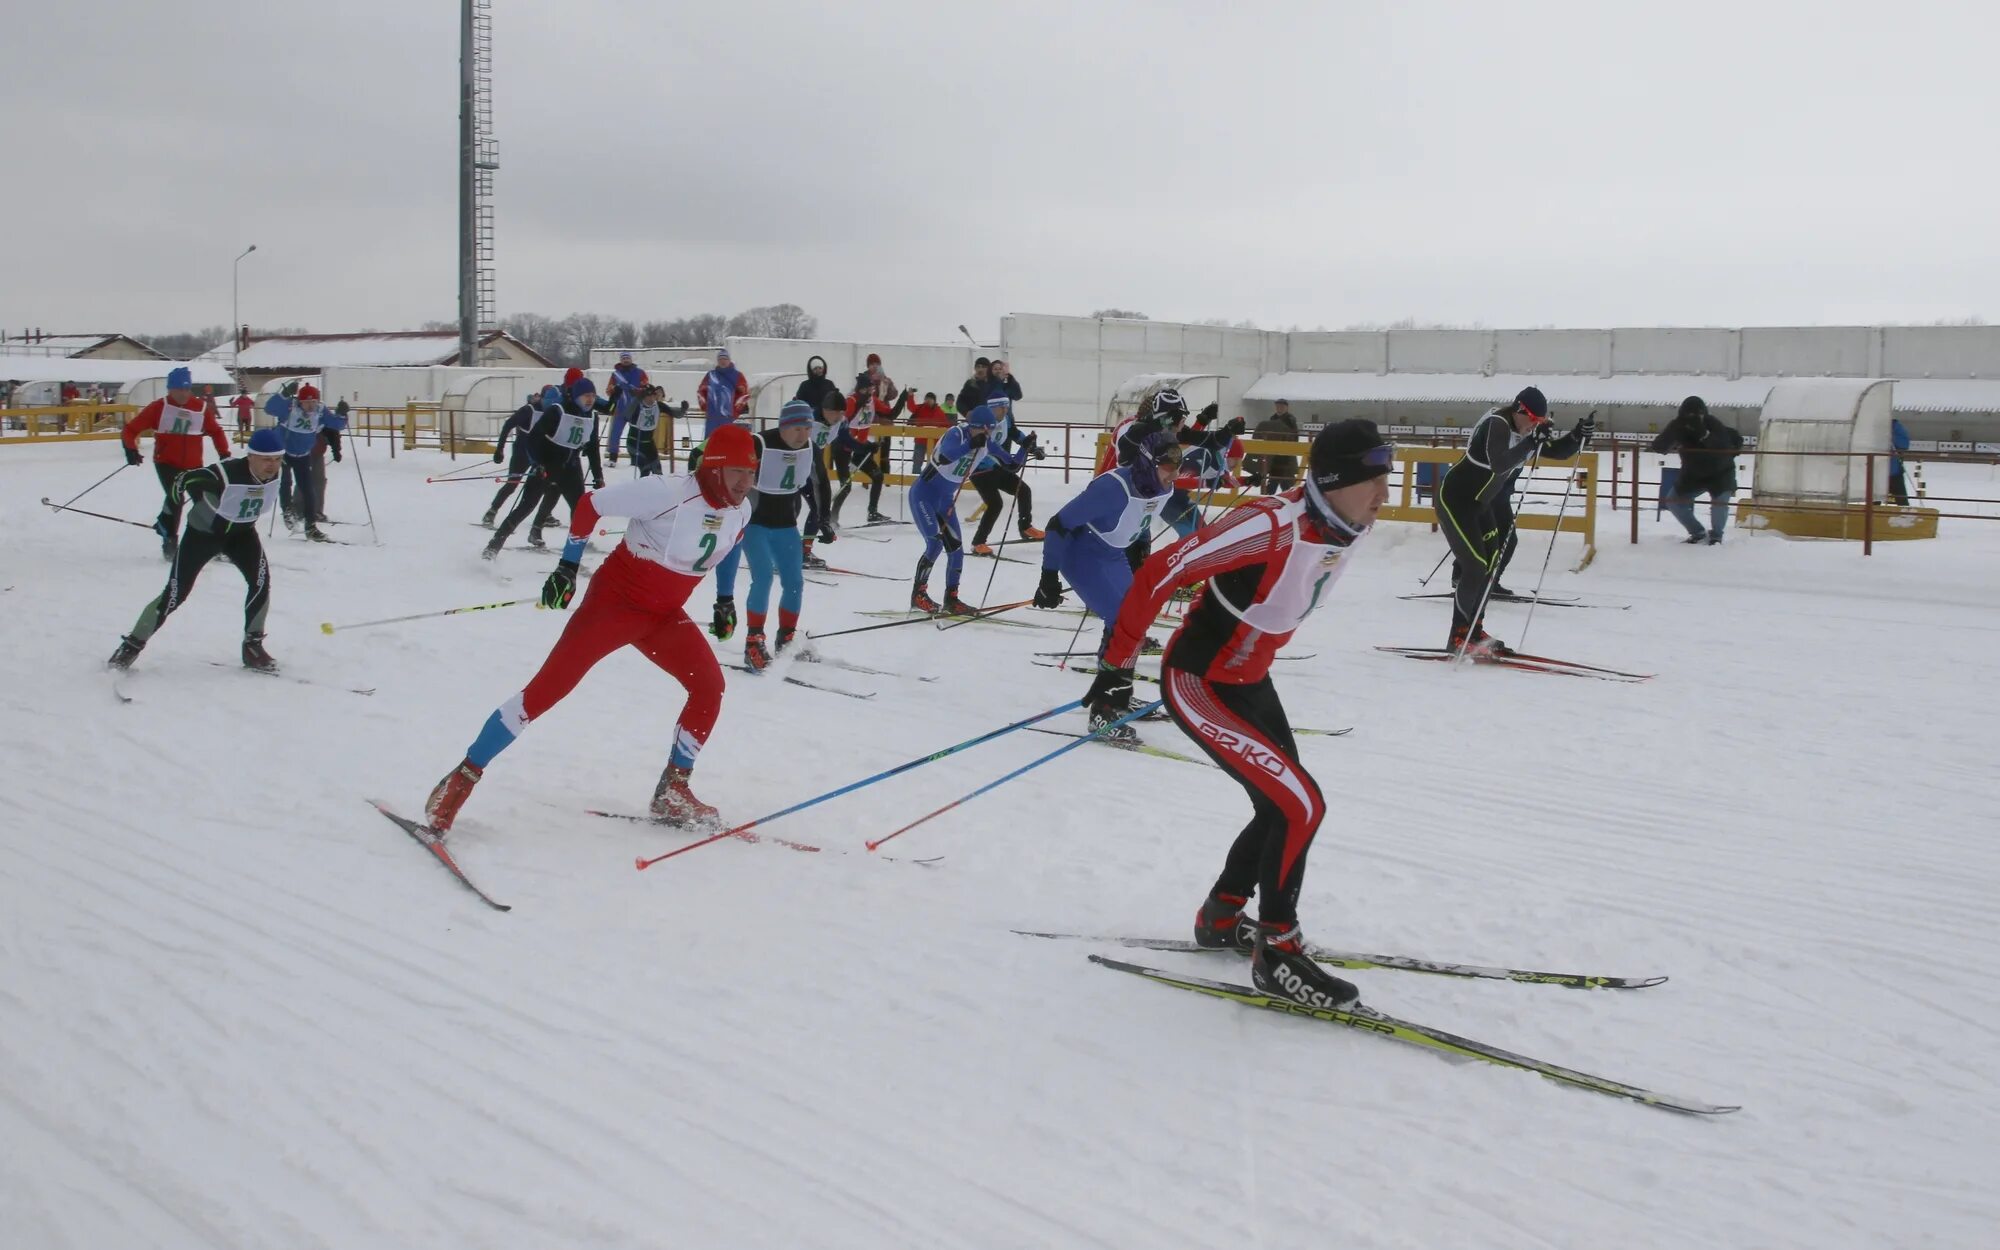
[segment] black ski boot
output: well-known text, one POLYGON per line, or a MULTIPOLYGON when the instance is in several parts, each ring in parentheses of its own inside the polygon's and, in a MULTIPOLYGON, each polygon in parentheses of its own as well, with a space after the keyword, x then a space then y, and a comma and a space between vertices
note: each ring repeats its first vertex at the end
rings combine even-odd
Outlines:
POLYGON ((505 541, 505 536, 497 533, 482 549, 481 558, 488 561, 494 560, 501 551, 505 541))
POLYGON ((774 654, 781 655, 795 642, 797 633, 796 627, 785 628, 781 627, 776 634, 774 654))
POLYGON ((1251 958, 1251 980, 1257 989, 1269 995, 1323 1010, 1347 1010, 1359 1002, 1359 991, 1355 985, 1330 973, 1306 954, 1303 936, 1296 922, 1259 922, 1251 958))
POLYGON ((526 541, 528 546, 535 549, 546 549, 547 544, 543 537, 540 527, 531 527, 526 541))
POLYGON ((128 636, 124 636, 112 656, 107 659, 107 666, 120 671, 129 670, 131 665, 141 653, 145 644, 134 640, 128 636))
POLYGON ((1197 946, 1207 949, 1232 949, 1247 954, 1254 948, 1256 926, 1242 915, 1248 898, 1212 892, 1198 909, 1194 929, 1194 940, 1197 946))
POLYGON ((746 636, 745 659, 746 665, 754 672, 761 673, 772 664, 772 655, 766 645, 765 636, 762 630, 752 630, 746 636))
POLYGON ((244 666, 261 672, 278 673, 278 664, 263 647, 263 634, 247 634, 242 642, 241 657, 244 666))
POLYGON ((497 510, 497 506, 488 510, 483 516, 480 523, 484 528, 492 529, 496 527, 497 510))
POLYGON ((1098 740, 1114 746, 1131 746, 1141 744, 1136 729, 1128 722, 1100 732, 1096 732, 1120 719, 1123 714, 1110 709, 1092 707, 1089 716, 1089 729, 1097 735, 1098 740))

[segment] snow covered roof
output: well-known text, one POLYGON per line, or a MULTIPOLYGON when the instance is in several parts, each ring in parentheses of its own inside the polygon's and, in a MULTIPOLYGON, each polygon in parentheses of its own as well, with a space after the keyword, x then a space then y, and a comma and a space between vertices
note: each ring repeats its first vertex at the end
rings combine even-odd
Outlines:
MULTIPOLYGON (((1507 401, 1528 385, 1539 386, 1553 405, 1641 405, 1676 406, 1685 396, 1700 395, 1712 407, 1760 409, 1773 384, 1791 379, 1769 376, 1729 378, 1706 375, 1539 376, 1495 374, 1312 372, 1295 371, 1264 375, 1245 392, 1245 399, 1269 401, 1282 398, 1297 402, 1415 402, 1489 404, 1507 401)), ((1898 411, 1979 412, 2000 411, 2000 380, 1913 379, 1895 381, 1895 406, 1898 411)))
POLYGON ((0 355, 0 380, 15 382, 64 382, 125 385, 150 379, 164 379, 171 368, 186 362, 193 375, 193 384, 234 388, 237 384, 225 367, 208 361, 178 362, 163 360, 78 359, 65 357, 0 355))
MULTIPOLYGON (((254 339, 238 353, 232 352, 232 343, 221 344, 197 358, 255 372, 284 371, 313 372, 336 366, 418 366, 443 364, 455 360, 460 343, 457 331, 417 331, 344 334, 266 336, 254 339)), ((482 346, 502 338, 517 341, 496 330, 480 336, 482 346)))
POLYGON ((26 355, 64 357, 76 355, 121 339, 149 351, 153 349, 138 341, 120 333, 87 333, 81 334, 40 335, 33 338, 12 338, 0 343, 0 356, 26 355))

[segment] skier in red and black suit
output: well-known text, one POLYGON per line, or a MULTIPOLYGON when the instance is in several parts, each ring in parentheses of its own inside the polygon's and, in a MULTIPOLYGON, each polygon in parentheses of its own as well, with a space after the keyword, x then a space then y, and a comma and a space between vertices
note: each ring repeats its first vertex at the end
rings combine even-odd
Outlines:
POLYGON ((228 459, 231 450, 211 403, 198 405, 192 390, 190 369, 180 366, 168 371, 166 395, 149 403, 124 426, 121 437, 128 465, 143 463, 137 444, 140 433, 153 433, 153 458, 165 500, 153 527, 162 539, 163 554, 170 563, 175 558, 182 505, 173 488, 180 473, 203 467, 204 438, 214 444, 218 459, 228 459))
POLYGON ((1095 727, 1130 711, 1134 662, 1149 626, 1180 586, 1200 586, 1196 603, 1166 649, 1161 680, 1169 713, 1216 764, 1244 785, 1254 810, 1196 918, 1195 939, 1202 947, 1250 949, 1252 981, 1264 992, 1316 1007, 1346 1007, 1358 999, 1358 990, 1308 957, 1295 913, 1308 851, 1327 809, 1320 788, 1302 766, 1287 716, 1267 671, 1273 657, 1325 598, 1384 503, 1393 452, 1371 421, 1356 419, 1329 425, 1314 439, 1306 483, 1283 494, 1260 498, 1147 558, 1125 598, 1103 664, 1086 698, 1095 727), (1242 914, 1252 892, 1259 896, 1259 917, 1253 927, 1242 914))

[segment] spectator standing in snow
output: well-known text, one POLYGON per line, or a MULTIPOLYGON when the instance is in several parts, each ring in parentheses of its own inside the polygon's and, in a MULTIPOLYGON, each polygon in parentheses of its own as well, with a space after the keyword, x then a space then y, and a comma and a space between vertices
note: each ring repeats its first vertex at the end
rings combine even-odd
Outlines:
POLYGON ((648 385, 648 374, 637 365, 631 352, 622 352, 607 385, 607 399, 611 402, 613 412, 608 441, 608 462, 615 467, 624 441, 625 426, 633 419, 640 402, 640 396, 648 385))
POLYGON ((1893 454, 1891 458, 1889 478, 1892 496, 1899 507, 1909 507, 1909 501, 1902 454, 1910 449, 1910 440, 1908 432, 1899 419, 1892 417, 1891 429, 1893 454))
MULTIPOLYGON (((926 392, 922 401, 910 407, 911 423, 914 427, 942 429, 948 429, 955 424, 954 418, 938 403, 937 392, 926 392)), ((932 444, 916 438, 912 446, 911 469, 912 474, 920 473, 932 444)))
POLYGON ((1683 400, 1676 418, 1651 443, 1650 450, 1658 454, 1679 452, 1681 465, 1674 493, 1663 500, 1664 507, 1681 523, 1688 534, 1686 544, 1720 545, 1728 517, 1731 498, 1737 489, 1736 454, 1743 444, 1742 435, 1713 416, 1701 397, 1690 396, 1683 400), (1696 497, 1706 493, 1710 500, 1710 525, 1705 530, 1695 518, 1692 507, 1696 497))
POLYGON ((748 379, 733 365, 728 349, 717 350, 716 367, 706 374, 699 385, 697 398, 704 415, 704 440, 722 425, 733 423, 748 410, 748 379))

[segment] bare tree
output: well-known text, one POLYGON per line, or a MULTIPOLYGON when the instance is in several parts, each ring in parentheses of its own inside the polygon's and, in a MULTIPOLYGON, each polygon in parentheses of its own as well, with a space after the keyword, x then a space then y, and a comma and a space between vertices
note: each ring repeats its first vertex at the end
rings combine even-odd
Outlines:
POLYGON ((1093 318, 1138 320, 1143 321, 1150 319, 1146 314, 1136 311, 1113 308, 1106 308, 1093 311, 1089 316, 1093 318))
POLYGON ((564 343, 561 323, 550 317, 533 313, 522 313, 503 318, 500 324, 502 329, 524 343, 540 355, 553 362, 561 362, 564 356, 564 343))
POLYGON ((795 304, 785 303, 770 307, 771 337, 801 340, 815 338, 817 331, 817 319, 795 304))
POLYGON ((725 331, 726 319, 718 314, 700 314, 693 316, 666 321, 648 322, 644 327, 641 341, 648 347, 683 347, 706 346, 719 343, 725 331))
POLYGON ((217 325, 192 332, 158 334, 141 336, 141 340, 170 359, 188 359, 231 341, 231 330, 226 326, 217 325))
POLYGON ((726 327, 726 335, 733 336, 763 338, 775 337, 772 331, 772 317, 770 308, 761 306, 747 309, 729 318, 726 327))

